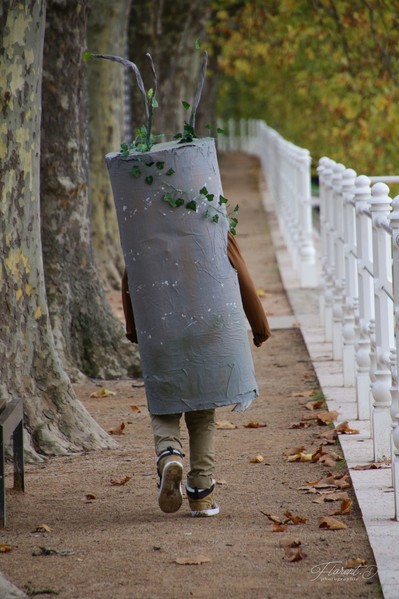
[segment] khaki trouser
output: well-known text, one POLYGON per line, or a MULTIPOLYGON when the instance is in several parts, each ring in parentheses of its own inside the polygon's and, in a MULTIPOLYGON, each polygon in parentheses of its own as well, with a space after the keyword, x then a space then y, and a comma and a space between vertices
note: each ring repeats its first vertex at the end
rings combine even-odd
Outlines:
MULTIPOLYGON (((189 436, 190 462, 190 470, 187 476, 187 484, 193 488, 210 488, 214 477, 215 457, 215 409, 188 412, 184 414, 189 436)), ((157 455, 171 447, 182 452, 182 446, 180 438, 180 420, 182 413, 167 415, 151 415, 155 444, 155 450, 157 455)))

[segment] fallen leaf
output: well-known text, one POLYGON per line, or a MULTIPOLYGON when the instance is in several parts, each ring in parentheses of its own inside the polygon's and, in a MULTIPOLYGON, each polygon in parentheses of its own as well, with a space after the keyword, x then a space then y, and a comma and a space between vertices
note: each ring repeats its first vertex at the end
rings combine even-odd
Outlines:
POLYGON ((275 523, 279 524, 283 524, 282 520, 278 517, 273 515, 272 514, 261 511, 261 513, 267 517, 270 520, 275 523))
POLYGON ((288 449, 283 452, 283 455, 289 456, 301 453, 305 450, 305 446, 301 445, 302 446, 295 446, 288 449))
POLYGON ((305 558, 307 557, 307 555, 303 550, 301 547, 285 547, 284 549, 285 555, 286 556, 284 556, 287 561, 294 562, 300 561, 305 558))
POLYGON ((251 421, 244 425, 244 428, 257 429, 262 428, 267 426, 268 425, 263 423, 251 421))
POLYGON ((381 462, 372 462, 368 464, 364 465, 359 465, 352 467, 351 468, 351 469, 356 470, 364 470, 377 469, 390 468, 391 466, 391 460, 385 460, 381 462))
POLYGON ((117 395, 117 393, 116 392, 105 388, 106 387, 100 387, 102 388, 98 391, 94 392, 90 394, 90 398, 103 398, 117 395))
POLYGON ((291 423, 288 428, 291 429, 297 429, 308 428, 312 426, 313 426, 314 423, 310 421, 306 422, 304 421, 302 421, 298 423, 291 423))
POLYGON ((318 449, 312 455, 312 462, 318 462, 326 453, 326 452, 321 444, 318 449))
POLYGON ((290 522, 295 525, 301 524, 305 524, 307 521, 307 519, 302 517, 293 515, 291 512, 287 511, 285 512, 284 513, 284 517, 285 515, 286 519, 283 523, 288 523, 290 522))
POLYGON ((41 595, 57 595, 60 593, 54 589, 50 588, 36 588, 29 585, 26 585, 24 588, 28 596, 31 597, 41 595))
POLYGON ((6 553, 12 551, 12 547, 8 545, 4 544, 0 544, 0 553, 6 553))
POLYGON ((338 437, 337 433, 336 433, 335 429, 330 429, 332 430, 325 431, 320 434, 319 437, 322 441, 323 444, 335 444, 338 437))
POLYGON ((324 401, 322 400, 318 401, 311 401, 306 403, 304 407, 309 410, 312 411, 318 409, 319 409, 324 406, 324 401))
POLYGON ((137 413, 141 413, 141 411, 140 407, 135 404, 131 404, 130 407, 132 412, 137 413))
POLYGON ((329 492, 321 494, 321 495, 312 501, 315 503, 320 503, 338 501, 342 501, 348 499, 349 499, 349 497, 346 491, 338 491, 336 492, 329 492))
POLYGON ((345 421, 340 424, 336 426, 334 430, 339 434, 359 434, 359 430, 350 428, 348 422, 349 421, 345 421))
POLYGON ((319 528, 327 529, 329 530, 333 530, 346 529, 347 525, 344 523, 336 519, 329 516, 325 516, 323 517, 319 517, 318 520, 319 528))
POLYGON ((339 413, 336 411, 332 411, 330 412, 326 411, 324 412, 319 412, 316 414, 317 418, 317 422, 323 424, 328 424, 334 421, 338 417, 339 413))
POLYGON ((88 501, 92 501, 96 499, 96 496, 93 494, 86 494, 85 499, 88 501))
POLYGON ((252 458, 249 458, 249 462, 252 463, 260 463, 264 462, 264 457, 261 455, 259 454, 252 458))
POLYGON ((324 466, 331 467, 335 466, 336 462, 336 461, 332 456, 328 455, 323 455, 318 459, 318 463, 322 463, 324 466))
POLYGON ((367 564, 367 560, 359 558, 353 558, 346 561, 345 566, 347 568, 355 568, 358 566, 363 566, 367 564))
POLYGON ((301 453, 296 454, 289 456, 288 455, 287 461, 290 462, 311 462, 312 460, 312 454, 310 453, 305 453, 301 452, 301 453))
POLYGON ((223 479, 220 479, 216 481, 216 484, 219 485, 226 485, 227 483, 227 481, 223 479))
POLYGON ((215 424, 215 428, 221 430, 230 430, 237 429, 237 426, 234 424, 228 421, 217 421, 215 424))
POLYGON ((126 476, 122 478, 118 480, 119 479, 111 479, 110 481, 111 485, 116 486, 122 486, 126 484, 131 478, 130 476, 126 476))
POLYGON ((282 532, 286 531, 287 527, 288 526, 279 523, 273 522, 271 528, 272 532, 282 532))
POLYGON ((345 476, 339 479, 336 479, 335 483, 337 487, 341 488, 342 489, 350 488, 351 486, 351 482, 348 475, 345 475, 345 476))
POLYGON ((196 555, 198 556, 187 557, 177 558, 175 559, 175 563, 182 565, 197 565, 209 562, 212 560, 208 557, 203 555, 196 555))
POLYGON ((291 393, 291 397, 308 397, 306 398, 312 397, 315 393, 315 391, 313 390, 303 390, 305 391, 297 392, 293 392, 291 393))
POLYGON ((124 422, 122 422, 117 428, 113 429, 111 429, 108 431, 110 435, 120 435, 124 434, 124 430, 126 426, 124 422))
POLYGON ((48 533, 52 532, 52 530, 49 526, 45 524, 40 524, 42 525, 38 525, 34 531, 31 532, 35 533, 48 533))
POLYGON ((353 501, 349 498, 342 501, 340 506, 339 509, 331 513, 331 515, 346 515, 351 513, 351 508, 353 501))

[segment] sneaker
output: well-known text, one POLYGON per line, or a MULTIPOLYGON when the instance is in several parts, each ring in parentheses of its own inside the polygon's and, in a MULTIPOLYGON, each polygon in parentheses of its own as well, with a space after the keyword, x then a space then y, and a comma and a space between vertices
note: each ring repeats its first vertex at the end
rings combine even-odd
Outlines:
POLYGON ((183 454, 179 451, 169 447, 167 450, 159 455, 157 461, 157 467, 160 480, 158 501, 160 509, 166 513, 174 513, 180 509, 182 502, 182 490, 181 483, 183 475, 183 454))
POLYGON ((186 485, 186 490, 192 517, 208 517, 217 515, 220 511, 219 506, 215 503, 214 499, 215 481, 212 481, 212 486, 207 489, 192 488, 186 485))

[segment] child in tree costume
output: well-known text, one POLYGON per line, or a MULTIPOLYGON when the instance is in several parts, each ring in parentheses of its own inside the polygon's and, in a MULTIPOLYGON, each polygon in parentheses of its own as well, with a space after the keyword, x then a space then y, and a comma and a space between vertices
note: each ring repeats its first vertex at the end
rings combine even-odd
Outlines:
MULTIPOLYGON (((220 511, 214 500, 214 466, 215 408, 231 404, 240 411, 246 409, 258 394, 245 319, 246 314, 251 326, 255 345, 259 347, 270 335, 266 317, 231 230, 235 230, 236 218, 228 215, 221 185, 214 140, 210 138, 197 139, 194 130, 194 117, 203 84, 197 93, 191 120, 180 140, 137 148, 137 144, 121 153, 108 154, 106 159, 112 185, 126 270, 123 282, 123 296, 128 338, 138 342, 149 411, 151 415, 160 481, 159 504, 163 512, 175 512, 181 507, 182 499, 183 458, 179 427, 181 416, 184 412, 190 440, 190 470, 187 476, 186 490, 192 516, 212 516, 220 511)), ((144 93, 153 108, 155 93, 144 93)))

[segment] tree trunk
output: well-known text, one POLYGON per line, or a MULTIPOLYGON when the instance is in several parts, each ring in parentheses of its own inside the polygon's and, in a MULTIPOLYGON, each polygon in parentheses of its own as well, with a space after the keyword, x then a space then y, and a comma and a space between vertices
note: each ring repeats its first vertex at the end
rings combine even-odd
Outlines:
MULTIPOLYGON (((130 17, 129 32, 129 49, 130 59, 137 64, 142 72, 147 87, 154 87, 148 62, 145 58, 145 53, 149 51, 153 58, 158 76, 158 97, 159 108, 154 111, 154 133, 164 133, 169 138, 178 132, 182 131, 184 120, 188 120, 189 115, 182 106, 182 100, 192 103, 198 79, 201 57, 195 46, 195 39, 204 37, 206 18, 209 12, 209 3, 202 0, 177 0, 173 3, 162 0, 133 1, 130 17)), ((133 132, 144 123, 143 102, 137 91, 137 87, 132 83, 132 114, 133 132)), ((209 134, 206 130, 197 129, 200 135, 209 134)))
POLYGON ((43 108, 41 166, 42 232, 47 294, 51 319, 57 350, 69 374, 77 379, 80 372, 94 378, 116 378, 138 367, 137 350, 126 340, 121 323, 115 318, 107 301, 94 261, 90 235, 90 210, 88 197, 87 98, 85 79, 85 66, 82 62, 82 49, 85 45, 87 2, 80 0, 48 0, 43 65, 43 108))
POLYGON ((69 380, 61 365, 56 352, 50 324, 45 291, 40 233, 39 196, 39 175, 42 54, 45 19, 45 0, 23 3, 12 0, 2 3, 0 53, 0 81, 5 83, 1 98, 2 119, 0 123, 0 239, 1 257, 0 284, 0 395, 8 400, 14 397, 23 397, 25 406, 28 455, 38 458, 38 453, 57 454, 80 450, 109 447, 112 443, 108 435, 98 426, 75 396, 69 380))
MULTIPOLYGON (((91 180, 93 241, 100 270, 107 284, 114 288, 120 288, 121 276, 124 267, 119 238, 119 234, 112 193, 104 158, 106 153, 119 150, 121 143, 125 141, 124 120, 124 83, 125 71, 120 65, 107 61, 92 61, 88 69, 89 87, 90 158, 90 172, 91 180)), ((127 51, 127 30, 131 0, 116 0, 112 2, 105 0, 90 0, 89 4, 91 8, 88 25, 88 49, 92 52, 125 56, 127 51)))

